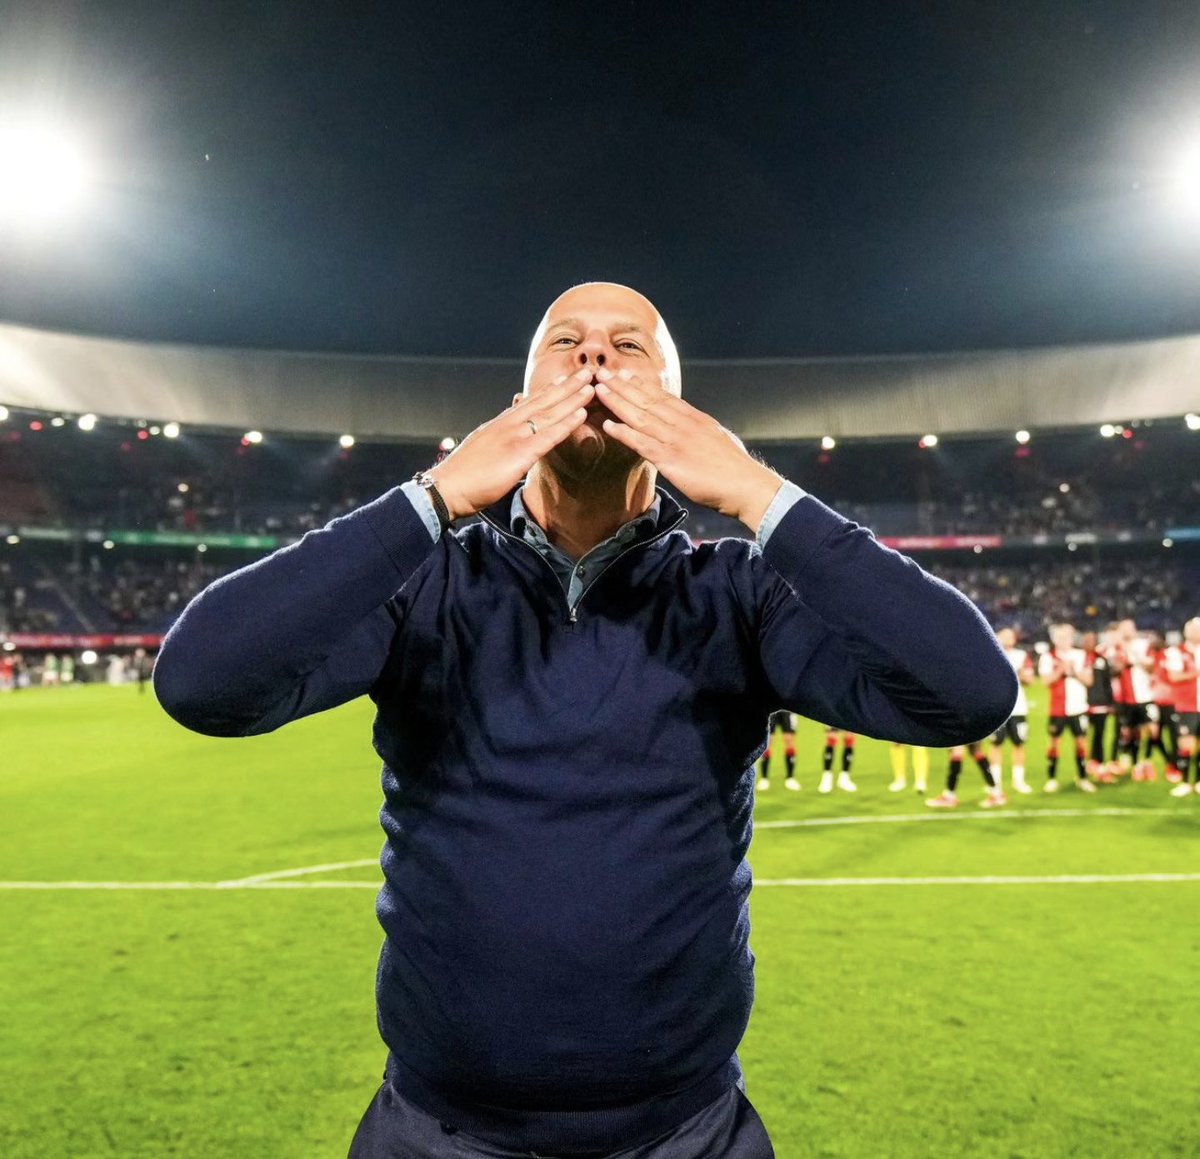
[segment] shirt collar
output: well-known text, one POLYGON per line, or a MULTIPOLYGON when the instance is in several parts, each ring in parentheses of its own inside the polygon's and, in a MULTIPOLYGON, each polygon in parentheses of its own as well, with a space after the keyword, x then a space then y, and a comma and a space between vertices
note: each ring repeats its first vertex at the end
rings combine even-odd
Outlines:
MULTIPOLYGON (((513 533, 524 538, 530 538, 542 542, 549 542, 544 531, 529 513, 523 501, 523 486, 514 492, 510 510, 510 527, 513 533)), ((657 527, 661 508, 661 495, 656 491, 653 502, 647 510, 621 526, 611 538, 622 545, 632 541, 640 535, 647 526, 657 527)))

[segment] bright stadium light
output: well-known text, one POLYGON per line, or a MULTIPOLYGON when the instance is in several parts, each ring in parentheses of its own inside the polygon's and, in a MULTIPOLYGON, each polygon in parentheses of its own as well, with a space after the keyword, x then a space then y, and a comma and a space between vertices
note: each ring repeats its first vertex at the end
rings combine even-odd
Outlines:
POLYGON ((251 430, 246 432, 243 438, 246 443, 254 445, 263 443, 263 433, 257 430, 251 430))
POLYGON ((83 202, 93 180, 92 167, 84 151, 70 136, 51 126, 31 124, 17 125, 0 125, 0 219, 10 224, 45 225, 60 219, 83 202))
POLYGON ((0 422, 6 421, 9 416, 9 411, 7 407, 0 405, 0 422))
POLYGON ((51 426, 55 428, 61 428, 66 424, 66 420, 63 416, 56 415, 51 420, 51 426))
POLYGON ((1118 428, 1112 424, 1106 423, 1101 426, 1099 432, 1102 437, 1107 438, 1111 438, 1116 435, 1118 428))
POLYGON ((105 539, 102 544, 103 549, 108 550, 113 550, 115 547, 115 542, 110 539, 105 539))
POLYGON ((85 665, 94 665, 98 659, 98 655, 94 650, 88 649, 82 652, 80 656, 80 661, 85 665))
POLYGON ((88 413, 80 416, 77 421, 78 428, 82 431, 86 432, 90 432, 94 430, 98 420, 95 414, 88 413))
POLYGON ((179 437, 181 428, 177 422, 167 422, 162 429, 163 436, 169 439, 174 439, 179 437))
POLYGON ((13 546, 20 544, 20 536, 14 533, 11 533, 6 538, 6 544, 13 546))
POLYGON ((821 443, 822 450, 829 451, 836 447, 836 440, 833 436, 822 436, 821 443))
POLYGON ((339 446, 344 449, 349 449, 353 447, 356 441, 354 436, 350 434, 344 434, 339 437, 339 446))
POLYGON ((1185 417, 1185 423, 1188 429, 1193 431, 1200 430, 1200 414, 1192 413, 1188 413, 1185 417))
POLYGON ((1187 213, 1200 216, 1200 142, 1181 153, 1174 166, 1171 178, 1171 191, 1172 197, 1178 208, 1187 213))
POLYGON ((938 446, 938 436, 931 434, 925 434, 919 441, 919 446, 923 449, 928 449, 938 446))
POLYGON ((452 436, 447 436, 443 437, 439 444, 440 450, 447 452, 451 451, 457 446, 457 440, 452 436))
POLYGON ((1031 436, 1029 430, 1022 429, 1015 432, 1015 440, 1020 444, 1024 445, 1030 442, 1031 436))

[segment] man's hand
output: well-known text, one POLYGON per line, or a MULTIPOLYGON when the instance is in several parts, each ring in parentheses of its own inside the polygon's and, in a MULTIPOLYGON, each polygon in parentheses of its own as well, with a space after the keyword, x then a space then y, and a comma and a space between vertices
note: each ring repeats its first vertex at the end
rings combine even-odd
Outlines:
POLYGON ((586 421, 587 407, 595 393, 590 383, 591 368, 558 378, 547 388, 518 402, 468 435, 454 452, 429 472, 446 504, 452 520, 473 514, 504 496, 524 478, 534 464, 586 421))
POLYGON ((598 373, 597 397, 617 417, 603 422, 605 432, 638 453, 691 500, 737 518, 755 533, 784 479, 749 454, 739 438, 708 415, 657 386, 647 384, 625 368, 614 375, 605 369, 598 373))

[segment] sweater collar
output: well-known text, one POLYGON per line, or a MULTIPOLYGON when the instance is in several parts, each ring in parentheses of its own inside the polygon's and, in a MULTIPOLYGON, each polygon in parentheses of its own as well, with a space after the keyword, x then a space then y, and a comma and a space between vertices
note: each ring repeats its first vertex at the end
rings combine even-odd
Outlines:
MULTIPOLYGON (((652 504, 651 511, 657 505, 657 519, 653 535, 669 529, 679 522, 687 515, 687 511, 669 494, 661 487, 655 486, 656 504, 652 504)), ((500 499, 480 513, 488 523, 510 535, 514 534, 513 528, 514 500, 524 481, 500 499)))

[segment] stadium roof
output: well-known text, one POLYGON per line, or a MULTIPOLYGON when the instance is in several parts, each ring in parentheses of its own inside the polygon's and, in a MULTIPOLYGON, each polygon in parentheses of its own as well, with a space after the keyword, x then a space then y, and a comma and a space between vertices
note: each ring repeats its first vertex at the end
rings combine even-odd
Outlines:
MULTIPOLYGON (((186 425, 306 434, 352 433, 359 438, 426 441, 450 434, 462 435, 504 407, 520 387, 523 364, 517 360, 365 356, 152 344, 88 337, 0 324, 0 404, 33 410, 179 422, 186 425)), ((751 442, 820 438, 890 438, 934 432, 943 435, 1044 429, 1177 416, 1200 409, 1200 334, 1137 342, 993 352, 833 359, 684 360, 685 396, 751 442)))

